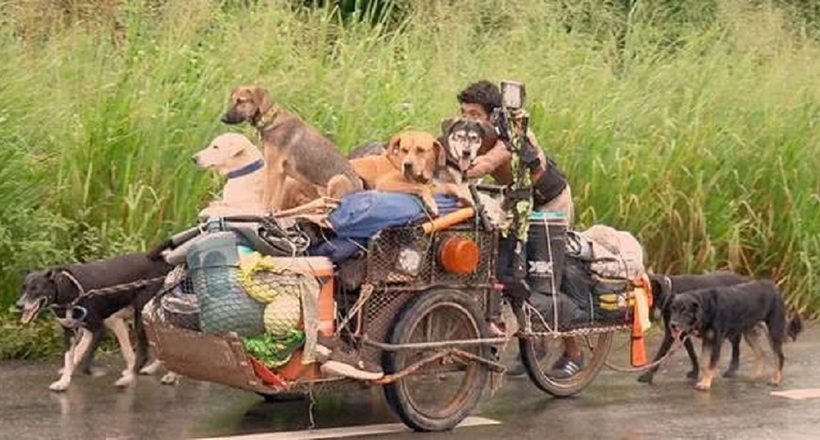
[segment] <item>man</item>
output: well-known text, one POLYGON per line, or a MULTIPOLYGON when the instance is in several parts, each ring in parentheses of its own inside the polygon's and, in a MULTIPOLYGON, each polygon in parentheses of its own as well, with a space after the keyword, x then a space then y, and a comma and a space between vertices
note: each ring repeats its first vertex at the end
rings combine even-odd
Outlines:
MULTIPOLYGON (((543 151, 538 145, 532 132, 528 131, 527 136, 530 143, 535 149, 533 160, 528 160, 527 165, 530 170, 533 186, 534 211, 562 211, 571 225, 573 208, 570 186, 563 173, 552 160, 547 159, 543 151)), ((469 85, 457 95, 462 117, 468 118, 490 123, 494 110, 502 106, 502 99, 499 87, 485 79, 469 85)), ((489 175, 501 184, 511 184, 513 176, 511 165, 512 154, 501 139, 493 146, 486 151, 480 152, 465 175, 470 179, 479 179, 489 175)), ((583 354, 574 338, 564 338, 565 353, 554 364, 549 374, 556 378, 568 378, 583 370, 583 354)), ((507 369, 511 376, 524 375, 524 369, 519 358, 507 369)), ((547 301, 537 301, 543 303, 547 301)))

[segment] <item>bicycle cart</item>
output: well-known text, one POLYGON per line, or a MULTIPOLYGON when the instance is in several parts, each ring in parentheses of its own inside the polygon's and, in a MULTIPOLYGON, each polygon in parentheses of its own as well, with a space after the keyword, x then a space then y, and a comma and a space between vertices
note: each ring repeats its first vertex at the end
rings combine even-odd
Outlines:
MULTIPOLYGON (((225 219, 225 229, 244 236, 260 254, 280 258, 272 265, 300 265, 321 284, 318 300, 319 331, 322 335, 343 337, 364 360, 381 365, 385 376, 373 381, 354 380, 325 373, 317 362, 304 362, 309 340, 272 367, 248 351, 247 339, 231 332, 214 332, 197 326, 196 318, 189 327, 162 315, 164 294, 175 289, 204 298, 197 290, 208 284, 209 271, 218 270, 208 261, 236 260, 235 256, 206 257, 174 272, 165 289, 146 308, 144 315, 148 337, 159 359, 172 371, 194 379, 214 382, 270 396, 339 391, 349 388, 381 386, 390 408, 414 431, 439 431, 453 428, 475 408, 492 376, 499 378, 506 372, 500 356, 513 338, 517 339, 524 367, 533 383, 544 392, 560 397, 577 394, 592 382, 604 364, 611 347, 614 332, 632 328, 632 316, 626 304, 640 283, 628 279, 611 289, 620 302, 617 318, 602 323, 593 318, 569 327, 559 325, 557 317, 533 305, 532 297, 499 278, 499 246, 507 241, 477 208, 463 208, 432 223, 386 228, 367 240, 365 255, 335 266, 322 257, 286 256, 273 243, 287 242, 293 235, 275 233, 283 229, 265 219, 225 219), (578 374, 562 380, 550 374, 554 351, 548 344, 569 337, 575 338, 585 350, 585 366, 578 374), (489 323, 498 317, 502 304, 510 304, 518 329, 500 333, 490 331, 489 323), (351 284, 350 272, 362 274, 351 284)), ((473 194, 481 188, 503 199, 507 187, 472 186, 473 194)), ((260 316, 289 307, 265 308, 264 313, 245 303, 245 308, 260 316)), ((291 326, 307 328, 307 313, 299 319, 289 317, 291 326)), ((206 323, 207 303, 201 303, 200 323, 206 323)), ((200 234, 201 230, 193 229, 180 243, 200 234)), ((560 286, 553 273, 551 290, 554 294, 560 286)), ((543 264, 550 267, 558 249, 543 264)), ((226 271, 239 271, 228 261, 226 271)), ((293 285, 293 278, 277 278, 293 285)), ((551 241, 548 226, 546 240, 551 241)), ((307 297, 301 296, 303 308, 307 297)), ((243 292, 253 293, 249 286, 243 292)))
MULTIPOLYGON (((503 347, 513 338, 517 338, 523 362, 530 378, 540 389, 558 397, 576 394, 592 382, 602 366, 610 349, 614 332, 631 328, 628 324, 588 325, 561 332, 525 299, 509 297, 495 278, 499 235, 497 231, 483 229, 478 219, 473 219, 433 233, 426 233, 419 227, 386 229, 369 241, 366 257, 355 263, 365 265, 365 276, 359 288, 349 292, 342 288, 326 259, 314 257, 292 257, 307 263, 322 282, 322 292, 335 303, 334 316, 320 331, 345 335, 364 359, 381 365, 386 375, 377 381, 366 382, 325 375, 316 363, 303 365, 300 351, 294 352, 289 361, 276 370, 268 369, 248 352, 241 338, 232 334, 217 335, 184 328, 159 318, 157 312, 163 293, 147 306, 144 315, 149 340, 159 358, 169 370, 190 378, 218 383, 255 392, 269 397, 340 391, 351 388, 383 386, 388 405, 408 426, 416 430, 434 431, 451 429, 467 416, 477 404, 492 374, 503 374, 506 368, 499 362, 503 347), (585 369, 570 379, 557 379, 549 376, 549 357, 543 356, 545 343, 567 336, 582 338, 589 357, 585 369), (514 335, 491 336, 488 330, 488 317, 502 299, 512 305, 520 328, 514 335), (468 243, 477 259, 468 273, 441 257, 453 243, 468 243)), ((185 289, 192 289, 191 277, 181 269, 169 276, 185 289)))

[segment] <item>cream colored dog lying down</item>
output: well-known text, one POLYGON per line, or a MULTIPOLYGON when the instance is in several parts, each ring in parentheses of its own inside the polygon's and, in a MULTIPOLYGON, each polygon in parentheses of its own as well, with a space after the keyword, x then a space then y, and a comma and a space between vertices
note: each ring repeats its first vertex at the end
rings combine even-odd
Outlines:
MULTIPOLYGON (((229 178, 223 188, 221 200, 213 201, 198 214, 201 219, 213 216, 248 215, 264 215, 270 211, 263 203, 264 185, 266 184, 264 159, 259 148, 243 135, 238 133, 226 133, 217 137, 205 148, 192 157, 196 165, 202 168, 215 170, 229 178)), ((296 207, 319 197, 315 188, 309 188, 288 177, 285 181, 285 209, 296 207)))

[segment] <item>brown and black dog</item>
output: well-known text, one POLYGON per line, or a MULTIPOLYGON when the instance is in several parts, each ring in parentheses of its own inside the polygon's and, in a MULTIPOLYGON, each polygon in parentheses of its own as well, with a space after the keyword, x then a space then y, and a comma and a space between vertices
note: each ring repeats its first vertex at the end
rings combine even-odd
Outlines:
POLYGON ((454 195, 471 205, 472 201, 468 188, 462 185, 448 184, 434 185, 434 179, 439 169, 446 166, 446 153, 440 142, 430 133, 419 131, 406 131, 392 137, 383 155, 372 155, 351 160, 351 164, 363 181, 368 189, 413 194, 419 196, 434 215, 438 215, 438 207, 434 199, 434 193, 454 195))
POLYGON ((267 171, 267 184, 265 190, 264 205, 276 211, 282 210, 285 193, 285 179, 288 175, 305 185, 314 185, 320 187, 329 197, 340 198, 345 195, 362 189, 362 182, 348 161, 332 141, 323 136, 318 130, 304 122, 295 115, 273 102, 267 90, 257 85, 236 87, 231 93, 229 109, 220 119, 227 124, 238 124, 246 121, 258 130, 262 140, 267 171))
MULTIPOLYGON (((764 322, 768 329, 768 337, 771 348, 776 357, 774 370, 770 384, 778 387, 782 380, 782 372, 784 361, 782 346, 788 337, 795 339, 802 329, 802 323, 799 316, 789 319, 784 301, 779 290, 772 280, 759 280, 730 286, 714 287, 688 291, 675 296, 671 304, 670 327, 675 334, 685 333, 697 335, 702 338, 701 368, 702 374, 695 388, 706 392, 710 388, 720 356, 723 340, 745 335, 760 322, 764 322)), ((765 355, 757 340, 747 339, 755 354, 755 377, 761 374, 765 359, 765 355)))

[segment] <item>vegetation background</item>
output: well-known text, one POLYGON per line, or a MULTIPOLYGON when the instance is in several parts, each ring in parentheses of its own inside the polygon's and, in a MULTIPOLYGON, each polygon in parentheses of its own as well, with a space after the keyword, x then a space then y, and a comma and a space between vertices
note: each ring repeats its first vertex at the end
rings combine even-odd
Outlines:
POLYGON ((53 353, 58 341, 53 322, 44 318, 23 329, 12 308, 24 271, 56 263, 96 259, 145 248, 194 222, 197 211, 220 189, 220 178, 195 168, 188 158, 229 127, 219 122, 231 87, 256 81, 268 87, 277 101, 289 107, 348 150, 369 140, 383 140, 408 126, 437 132, 439 119, 457 113, 456 92, 475 79, 513 79, 526 83, 534 130, 542 146, 561 164, 571 180, 581 227, 602 223, 633 232, 645 245, 648 265, 656 272, 699 272, 723 267, 779 281, 792 307, 811 316, 820 312, 820 85, 820 3, 814 0, 426 0, 336 1, 6 0, 0 6, 0 358, 44 356, 53 353))

